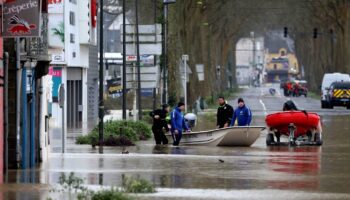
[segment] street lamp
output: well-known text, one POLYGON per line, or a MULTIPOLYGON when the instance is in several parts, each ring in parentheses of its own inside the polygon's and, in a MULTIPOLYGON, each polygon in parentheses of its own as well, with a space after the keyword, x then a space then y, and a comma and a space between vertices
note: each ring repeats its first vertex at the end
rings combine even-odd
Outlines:
POLYGON ((167 76, 167 53, 167 25, 168 9, 168 5, 176 3, 176 0, 163 0, 163 11, 164 21, 162 24, 163 35, 162 46, 163 64, 163 89, 162 102, 163 104, 167 103, 166 97, 167 99, 167 93, 166 95, 167 89, 166 90, 167 84, 166 85, 167 76))
POLYGON ((103 122, 104 116, 104 101, 103 97, 104 87, 104 79, 103 74, 104 74, 103 70, 104 64, 104 45, 103 30, 104 24, 103 5, 104 5, 103 0, 100 0, 100 45, 99 54, 100 52, 99 63, 99 107, 98 111, 99 119, 99 142, 100 148, 103 144, 103 135, 104 129, 103 131, 104 126, 103 122))

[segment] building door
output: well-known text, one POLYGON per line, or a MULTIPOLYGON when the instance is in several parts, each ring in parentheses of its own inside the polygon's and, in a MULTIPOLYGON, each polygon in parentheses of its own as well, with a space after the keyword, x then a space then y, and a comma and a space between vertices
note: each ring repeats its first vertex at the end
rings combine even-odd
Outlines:
POLYGON ((83 114, 82 97, 82 72, 81 68, 68 68, 67 71, 67 129, 68 133, 81 133, 82 131, 82 118, 83 114))

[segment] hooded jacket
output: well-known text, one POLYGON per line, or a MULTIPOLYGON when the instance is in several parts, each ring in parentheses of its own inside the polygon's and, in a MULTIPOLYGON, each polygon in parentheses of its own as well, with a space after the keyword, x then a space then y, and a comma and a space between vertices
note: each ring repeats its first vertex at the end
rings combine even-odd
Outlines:
POLYGON ((173 131, 178 130, 179 133, 182 133, 183 129, 188 130, 190 130, 189 129, 186 123, 183 115, 181 111, 177 106, 171 113, 170 115, 171 119, 171 132, 175 132, 173 131))
POLYGON ((234 112, 231 123, 231 126, 235 126, 234 125, 237 118, 237 122, 238 126, 249 126, 251 122, 252 118, 252 113, 250 109, 245 105, 242 107, 237 107, 234 112))

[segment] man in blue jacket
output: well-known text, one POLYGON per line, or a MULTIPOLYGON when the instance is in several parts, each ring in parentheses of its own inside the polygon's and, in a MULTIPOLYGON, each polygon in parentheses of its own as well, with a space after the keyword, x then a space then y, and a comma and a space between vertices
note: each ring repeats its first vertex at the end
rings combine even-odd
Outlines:
POLYGON ((171 131, 174 142, 173 143, 174 146, 178 146, 180 142, 184 128, 186 131, 190 131, 190 130, 185 122, 185 120, 182 112, 185 110, 185 104, 181 102, 180 102, 176 108, 172 111, 170 115, 171 119, 171 131))
POLYGON ((250 109, 245 104, 243 99, 241 98, 239 98, 238 101, 238 106, 234 111, 233 118, 232 116, 231 126, 234 126, 235 124, 236 118, 237 120, 237 125, 240 126, 249 126, 251 122, 252 118, 252 113, 250 109))

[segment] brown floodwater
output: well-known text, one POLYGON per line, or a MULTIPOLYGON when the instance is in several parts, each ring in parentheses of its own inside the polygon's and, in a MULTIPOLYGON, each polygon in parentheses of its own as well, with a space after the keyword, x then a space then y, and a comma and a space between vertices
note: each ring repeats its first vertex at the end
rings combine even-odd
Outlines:
MULTIPOLYGON (((0 199, 45 199, 49 195, 48 186, 57 183, 60 176, 64 173, 74 172, 77 176, 82 177, 87 185, 121 186, 125 177, 140 177, 153 182, 160 191, 143 199, 203 199, 208 196, 212 199, 280 199, 281 195, 287 199, 350 199, 349 185, 350 181, 350 116, 323 116, 324 145, 320 147, 290 147, 286 146, 272 147, 265 147, 265 135, 261 136, 252 147, 227 147, 185 146, 176 147, 168 146, 154 146, 152 141, 141 142, 134 146, 125 148, 130 154, 121 154, 123 147, 105 147, 102 154, 98 154, 99 150, 86 145, 81 146, 70 144, 66 155, 52 153, 48 161, 35 170, 19 171, 9 171, 7 178, 8 183, 0 186, 0 199), (219 196, 210 196, 215 193, 219 196)), ((264 118, 258 117, 254 120, 254 124, 261 124, 264 118)))

